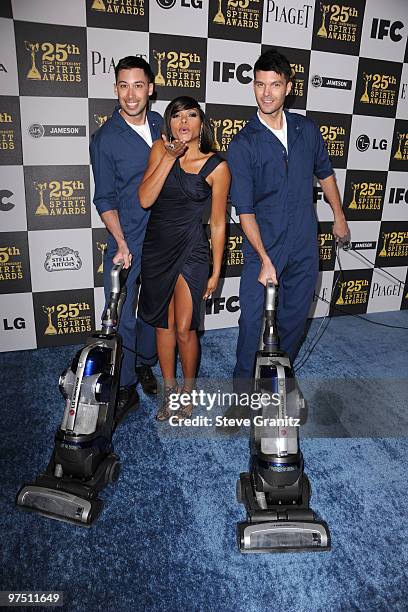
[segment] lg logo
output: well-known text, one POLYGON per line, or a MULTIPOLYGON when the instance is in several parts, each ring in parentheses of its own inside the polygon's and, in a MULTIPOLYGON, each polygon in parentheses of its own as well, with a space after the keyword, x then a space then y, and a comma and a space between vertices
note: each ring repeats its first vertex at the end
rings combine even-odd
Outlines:
POLYGON ((387 150, 387 141, 384 139, 378 140, 375 138, 371 141, 368 135, 362 134, 356 140, 356 146, 358 151, 363 152, 367 151, 370 147, 375 150, 387 150))
POLYGON ((10 199, 14 194, 10 191, 6 189, 2 190, 0 190, 0 211, 8 212, 9 211, 14 208, 15 204, 13 202, 9 201, 10 199))
POLYGON ((404 28, 404 25, 401 21, 397 21, 392 23, 387 20, 374 18, 372 24, 370 38, 382 40, 388 35, 393 42, 398 42, 404 37, 398 32, 404 28))
POLYGON ((21 317, 17 317, 12 321, 10 321, 6 318, 3 319, 3 327, 5 331, 11 331, 15 329, 19 330, 24 329, 25 329, 26 325, 25 319, 21 317))
POLYGON ((224 297, 216 297, 210 300, 206 301, 206 315, 215 314, 219 314, 221 311, 226 310, 231 313, 239 311, 239 296, 230 296, 226 301, 224 297))
POLYGON ((236 78, 240 83, 245 85, 250 83, 252 80, 252 76, 249 76, 248 73, 252 72, 252 66, 248 64, 241 64, 237 66, 235 63, 223 62, 214 62, 213 67, 213 80, 226 83, 232 79, 236 78))
MULTIPOLYGON (((181 7, 188 8, 197 8, 201 9, 202 7, 202 0, 181 0, 180 5, 181 3, 181 7)), ((156 0, 157 4, 163 9, 170 9, 174 7, 176 3, 176 0, 156 0)))

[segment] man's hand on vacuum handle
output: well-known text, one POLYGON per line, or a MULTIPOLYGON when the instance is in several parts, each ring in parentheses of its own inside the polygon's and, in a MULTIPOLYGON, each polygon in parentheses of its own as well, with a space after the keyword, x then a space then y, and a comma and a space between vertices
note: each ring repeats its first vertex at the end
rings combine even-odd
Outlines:
POLYGON ((130 252, 123 233, 119 217, 118 211, 116 210, 108 210, 101 214, 101 218, 106 227, 117 243, 117 251, 113 259, 113 264, 123 261, 125 269, 130 268, 132 256, 130 252))
POLYGON ((268 255, 263 244, 259 228, 256 219, 255 214, 249 213, 239 215, 241 226, 247 238, 259 257, 261 262, 261 269, 257 280, 265 286, 268 279, 272 280, 274 284, 278 284, 277 276, 275 268, 268 255))
POLYGON ((272 280, 272 282, 277 286, 278 282, 275 268, 271 261, 269 257, 265 256, 262 260, 262 264, 260 273, 258 279, 259 282, 266 286, 268 280, 272 280))
POLYGON ((113 263, 116 264, 122 262, 124 263, 124 268, 127 269, 131 266, 132 255, 129 250, 128 245, 124 239, 118 242, 118 249, 113 259, 113 263))

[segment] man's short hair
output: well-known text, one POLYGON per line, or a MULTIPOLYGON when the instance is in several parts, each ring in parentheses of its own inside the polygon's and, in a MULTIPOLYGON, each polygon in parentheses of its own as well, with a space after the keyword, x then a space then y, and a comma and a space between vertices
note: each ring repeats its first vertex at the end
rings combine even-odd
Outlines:
POLYGON ((155 82, 154 81, 155 76, 148 62, 141 57, 133 56, 127 56, 120 59, 115 67, 115 79, 117 83, 119 71, 123 69, 128 69, 139 68, 143 70, 147 78, 149 83, 155 82))
POLYGON ((292 69, 288 60, 284 55, 280 53, 275 49, 270 49, 266 51, 259 57, 254 66, 254 78, 256 81, 256 71, 273 71, 281 75, 285 76, 287 83, 292 77, 292 69))

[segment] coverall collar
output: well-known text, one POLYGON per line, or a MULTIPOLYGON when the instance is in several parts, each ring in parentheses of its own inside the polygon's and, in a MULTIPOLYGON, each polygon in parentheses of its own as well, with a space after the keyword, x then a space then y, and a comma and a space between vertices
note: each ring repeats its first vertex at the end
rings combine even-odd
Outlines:
MULTIPOLYGON (((135 131, 129 126, 119 112, 119 106, 117 106, 114 111, 112 115, 112 119, 114 123, 116 128, 120 131, 122 136, 134 144, 134 139, 135 137, 145 144, 144 145, 150 148, 146 141, 135 131)), ((157 121, 151 115, 150 111, 147 111, 147 120, 149 124, 153 142, 154 142, 156 134, 158 127, 157 121)))
MULTIPOLYGON (((291 150, 296 140, 302 131, 303 127, 296 114, 291 113, 284 109, 287 125, 287 130, 288 154, 290 155, 291 150)), ((251 127, 258 132, 271 135, 274 140, 275 138, 278 144, 279 141, 273 133, 265 126, 261 123, 257 114, 255 114, 250 120, 251 127)))

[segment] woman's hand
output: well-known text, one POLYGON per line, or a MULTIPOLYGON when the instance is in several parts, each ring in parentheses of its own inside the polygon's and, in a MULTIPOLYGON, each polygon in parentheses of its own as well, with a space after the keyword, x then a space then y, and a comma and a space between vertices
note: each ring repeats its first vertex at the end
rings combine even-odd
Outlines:
POLYGON ((173 139, 170 143, 167 139, 165 135, 162 135, 162 137, 166 152, 167 155, 173 159, 176 159, 184 154, 188 148, 185 142, 177 139, 173 139))
POLYGON ((212 295, 216 289, 219 279, 219 275, 214 275, 214 274, 208 279, 207 288, 203 296, 203 299, 209 299, 213 296, 212 295))

